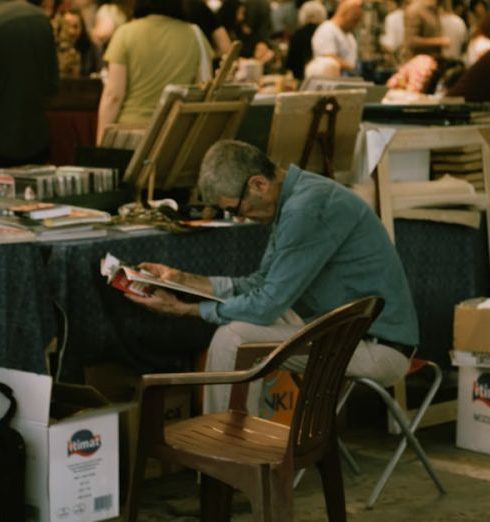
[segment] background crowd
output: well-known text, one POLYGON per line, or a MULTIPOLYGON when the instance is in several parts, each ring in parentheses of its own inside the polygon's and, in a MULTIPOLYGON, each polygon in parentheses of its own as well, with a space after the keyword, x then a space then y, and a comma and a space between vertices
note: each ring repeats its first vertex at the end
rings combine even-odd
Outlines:
MULTIPOLYGON (((104 72, 108 61, 104 55, 110 39, 118 27, 135 18, 141 18, 141 3, 148 4, 143 10, 147 14, 160 14, 199 26, 213 52, 210 58, 214 68, 218 66, 220 57, 227 53, 232 40, 242 40, 241 57, 257 61, 265 74, 291 72, 298 81, 308 76, 362 75, 366 79, 382 83, 399 71, 391 80, 390 87, 427 92, 433 91, 442 75, 446 86, 452 85, 459 76, 482 58, 490 49, 490 14, 487 0, 201 0, 154 1, 134 0, 30 0, 39 5, 52 22, 61 76, 79 77, 104 72)), ((179 53, 180 38, 172 38, 164 54, 179 53)), ((182 24, 180 34, 186 31, 182 24)))
MULTIPOLYGON (((112 123, 142 124, 149 120, 164 87, 171 83, 192 83, 209 79, 234 39, 243 43, 236 78, 246 80, 283 75, 296 81, 281 83, 292 89, 308 76, 354 76, 387 85, 392 89, 428 94, 437 93, 460 96, 471 102, 490 101, 490 10, 485 0, 410 0, 208 0, 108 0, 29 0, 38 6, 35 22, 27 2, 2 1, 4 6, 0 11, 0 23, 7 23, 17 36, 11 42, 5 28, 1 70, 31 69, 33 79, 50 74, 44 93, 52 93, 57 80, 52 73, 51 46, 60 78, 101 77, 105 84, 99 108, 98 144, 105 126, 112 123), (43 33, 36 42, 34 24, 43 33), (37 56, 40 45, 45 50, 46 58, 37 56), (46 21, 51 27, 52 36, 45 32, 46 21), (12 20, 13 11, 25 21, 12 20), (21 49, 15 42, 24 41, 21 49), (251 70, 254 78, 247 77, 251 70), (28 37, 21 37, 22 30, 28 37)), ((12 156, 13 147, 0 149, 3 165, 46 157, 47 131, 40 115, 38 124, 26 115, 24 127, 9 131, 18 145, 16 154, 12 156), (44 138, 26 147, 25 132, 44 138)), ((21 85, 6 74, 3 79, 2 113, 11 112, 17 103, 29 108, 29 114, 42 114, 44 94, 39 92, 39 82, 27 81, 21 85)))

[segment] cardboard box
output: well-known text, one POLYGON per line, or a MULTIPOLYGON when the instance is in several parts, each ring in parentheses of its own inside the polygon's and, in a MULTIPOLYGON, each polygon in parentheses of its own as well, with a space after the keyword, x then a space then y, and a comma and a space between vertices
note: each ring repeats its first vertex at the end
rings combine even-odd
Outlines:
POLYGON ((293 414, 299 390, 291 376, 290 372, 282 370, 276 370, 266 377, 263 382, 261 399, 259 406, 259 415, 264 418, 283 424, 287 425, 291 424, 293 414))
POLYGON ((118 437, 118 409, 95 390, 85 386, 52 384, 52 377, 8 369, 0 368, 0 381, 5 383, 13 389, 19 407, 11 425, 20 432, 24 439, 27 453, 26 472, 26 502, 28 506, 28 522, 93 522, 119 516, 118 437))
POLYGON ((464 301, 455 307, 453 332, 454 336, 454 340, 453 345, 455 350, 474 352, 490 352, 490 308, 477 308, 478 305, 487 299, 482 297, 464 301))
POLYGON ((490 354, 473 354, 461 351, 452 353, 453 364, 459 366, 458 385, 458 407, 456 443, 458 447, 480 452, 490 454, 490 354))

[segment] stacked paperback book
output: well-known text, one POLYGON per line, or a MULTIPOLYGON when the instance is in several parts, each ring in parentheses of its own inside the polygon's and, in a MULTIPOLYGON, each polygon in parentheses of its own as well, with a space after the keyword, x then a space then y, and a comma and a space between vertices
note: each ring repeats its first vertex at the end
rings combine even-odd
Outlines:
POLYGON ((111 191, 118 187, 118 169, 89 167, 67 166, 56 167, 52 165, 25 165, 17 167, 0 169, 0 197, 14 197, 9 195, 13 192, 17 198, 32 199, 46 199, 57 197, 69 196, 111 191))
POLYGON ((446 174, 468 181, 474 187, 477 192, 481 192, 485 189, 484 185, 483 164, 482 151, 480 146, 464 146, 455 148, 441 149, 431 151, 431 166, 432 178, 436 179, 440 178, 446 174))
POLYGON ((46 241, 101 237, 107 235, 107 230, 99 225, 112 221, 109 213, 93 209, 35 201, 27 201, 11 199, 0 199, 0 243, 27 241, 46 241))

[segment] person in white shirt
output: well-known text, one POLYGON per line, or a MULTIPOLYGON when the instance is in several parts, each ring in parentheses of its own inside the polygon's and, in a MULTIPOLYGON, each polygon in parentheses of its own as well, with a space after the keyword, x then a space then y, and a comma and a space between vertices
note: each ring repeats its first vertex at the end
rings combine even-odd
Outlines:
POLYGON ((384 32, 380 38, 380 43, 385 50, 396 54, 401 48, 404 42, 404 11, 401 5, 404 0, 397 0, 393 3, 395 8, 387 14, 384 20, 384 32))
POLYGON ((441 35, 449 38, 449 45, 441 50, 443 58, 459 60, 462 59, 464 47, 468 39, 468 30, 463 19, 452 11, 451 5, 445 4, 440 13, 441 35))
POLYGON ((312 47, 314 56, 332 57, 338 61, 340 67, 343 72, 352 72, 356 67, 358 55, 358 47, 353 32, 356 27, 362 19, 362 0, 343 0, 338 6, 332 18, 322 23, 316 30, 312 38, 312 47))

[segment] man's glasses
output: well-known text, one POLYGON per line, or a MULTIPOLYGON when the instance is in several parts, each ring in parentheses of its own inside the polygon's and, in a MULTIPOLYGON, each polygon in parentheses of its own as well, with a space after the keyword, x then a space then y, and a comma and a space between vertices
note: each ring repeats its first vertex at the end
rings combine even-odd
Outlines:
POLYGON ((245 181, 241 191, 237 205, 230 207, 230 206, 223 209, 226 214, 230 217, 228 218, 239 217, 240 215, 240 208, 245 197, 248 189, 248 183, 249 179, 248 177, 245 181))

